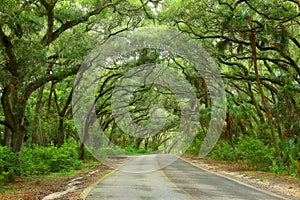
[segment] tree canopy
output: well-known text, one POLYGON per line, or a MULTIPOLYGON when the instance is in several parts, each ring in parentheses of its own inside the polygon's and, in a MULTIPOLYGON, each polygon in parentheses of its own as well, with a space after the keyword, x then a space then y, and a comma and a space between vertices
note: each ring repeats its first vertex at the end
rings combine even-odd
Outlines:
MULTIPOLYGON (((60 147, 70 138, 81 144, 81 158, 85 147, 82 143, 86 138, 77 134, 72 116, 72 100, 74 89, 74 80, 86 56, 101 43, 105 43, 110 38, 126 31, 138 30, 143 27, 158 27, 163 26, 177 31, 203 47, 216 63, 225 86, 227 105, 226 117, 219 142, 209 156, 219 159, 235 161, 241 160, 256 168, 267 169, 276 172, 280 169, 290 174, 296 174, 296 160, 300 155, 300 11, 300 2, 296 0, 209 0, 205 1, 185 0, 64 0, 21 0, 15 1, 3 0, 0 6, 0 96, 1 100, 0 115, 0 146, 7 146, 15 153, 19 152, 25 147, 54 145, 60 147)), ((204 75, 199 74, 194 64, 185 58, 163 49, 144 48, 118 57, 103 73, 97 84, 97 89, 94 95, 95 103, 96 120, 111 143, 129 151, 143 150, 149 152, 159 151, 168 146, 178 131, 183 111, 182 102, 178 101, 175 94, 167 88, 156 84, 141 84, 128 99, 129 103, 127 109, 133 122, 142 127, 154 122, 151 116, 159 120, 153 123, 159 124, 160 116, 167 120, 158 133, 143 137, 136 137, 120 128, 112 111, 112 102, 114 91, 122 77, 136 67, 151 64, 161 65, 174 71, 188 81, 195 93, 200 115, 199 125, 196 129, 190 128, 195 136, 186 153, 198 154, 212 120, 211 92, 204 75)), ((175 76, 170 73, 169 78, 173 80, 175 76)), ((181 84, 180 80, 173 83, 181 84)), ((91 118, 88 123, 94 123, 91 118)))

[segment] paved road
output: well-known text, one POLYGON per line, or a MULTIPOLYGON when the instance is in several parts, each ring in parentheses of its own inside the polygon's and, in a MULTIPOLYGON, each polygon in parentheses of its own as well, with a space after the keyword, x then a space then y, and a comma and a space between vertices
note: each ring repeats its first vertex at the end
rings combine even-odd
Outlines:
POLYGON ((144 155, 142 156, 134 157, 118 170, 99 183, 97 186, 92 189, 87 199, 92 200, 149 200, 153 199, 158 200, 172 200, 211 199, 213 200, 218 199, 223 200, 227 199, 234 200, 242 199, 253 200, 261 200, 266 199, 275 200, 284 199, 274 195, 268 194, 232 180, 206 171, 198 168, 180 159, 176 160, 176 157, 171 155, 144 155), (172 165, 165 167, 164 166, 175 160, 172 165), (160 169, 161 166, 165 168, 160 169))

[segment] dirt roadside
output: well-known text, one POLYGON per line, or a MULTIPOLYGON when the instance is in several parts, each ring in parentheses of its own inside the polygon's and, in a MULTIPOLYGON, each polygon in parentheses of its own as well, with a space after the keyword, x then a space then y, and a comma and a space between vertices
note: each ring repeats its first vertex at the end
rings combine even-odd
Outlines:
POLYGON ((84 190, 107 174, 111 173, 113 170, 126 161, 126 159, 115 160, 114 164, 109 167, 100 163, 98 164, 76 172, 76 175, 72 176, 43 177, 18 178, 15 182, 0 186, 0 200, 61 200, 82 200, 81 194, 84 190), (5 192, 5 188, 8 188, 9 192, 5 192))

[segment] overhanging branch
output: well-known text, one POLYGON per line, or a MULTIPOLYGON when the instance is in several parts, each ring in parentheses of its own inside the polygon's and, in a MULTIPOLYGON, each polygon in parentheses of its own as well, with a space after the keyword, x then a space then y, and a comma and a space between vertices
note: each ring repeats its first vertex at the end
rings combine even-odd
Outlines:
POLYGON ((38 88, 47 83, 51 81, 60 81, 69 76, 74 75, 76 74, 80 67, 80 65, 76 66, 73 66, 75 67, 69 69, 64 72, 60 73, 50 74, 45 75, 45 76, 38 79, 33 82, 30 83, 26 89, 25 93, 24 94, 24 99, 27 100, 33 91, 34 91, 38 88))
POLYGON ((106 8, 114 5, 116 3, 109 3, 105 5, 103 0, 100 5, 95 9, 78 18, 67 22, 61 25, 62 26, 53 32, 53 33, 45 35, 42 41, 46 46, 48 45, 55 40, 65 31, 81 23, 88 21, 88 19, 92 16, 99 14, 100 12, 106 8), (48 36, 51 35, 51 37, 48 36))

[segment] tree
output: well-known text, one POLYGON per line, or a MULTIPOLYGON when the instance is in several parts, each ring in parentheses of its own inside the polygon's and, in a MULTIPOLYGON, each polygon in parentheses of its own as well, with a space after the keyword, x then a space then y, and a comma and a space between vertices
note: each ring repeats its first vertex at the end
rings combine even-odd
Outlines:
POLYGON ((1 57, 1 86, 1 101, 4 117, 0 124, 7 127, 11 133, 11 144, 7 144, 12 148, 14 152, 20 151, 29 126, 29 122, 26 116, 26 108, 28 100, 33 92, 44 85, 49 82, 57 83, 63 80, 67 77, 75 74, 79 68, 85 54, 99 39, 100 32, 100 40, 104 39, 119 32, 136 27, 142 20, 140 13, 141 8, 146 5, 148 1, 94 1, 74 1, 41 0, 37 1, 6 1, 0 4, 1 19, 0 23, 1 57))
POLYGON ((283 145, 286 140, 293 140, 294 136, 299 137, 299 121, 300 67, 299 50, 300 46, 299 27, 300 20, 299 7, 299 1, 280 0, 268 1, 264 0, 254 1, 235 0, 225 1, 220 0, 200 1, 179 1, 164 1, 162 11, 159 16, 159 22, 174 24, 181 31, 200 41, 219 64, 219 68, 226 83, 226 91, 231 102, 227 116, 224 137, 236 143, 238 136, 247 134, 260 139, 266 144, 273 144, 278 150, 277 160, 281 157, 285 148, 283 145), (246 112, 251 115, 246 118, 241 112, 246 112), (232 109, 240 109, 234 113, 232 109), (240 128, 232 132, 236 126, 240 128))

